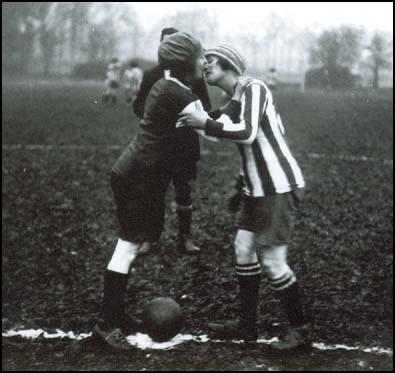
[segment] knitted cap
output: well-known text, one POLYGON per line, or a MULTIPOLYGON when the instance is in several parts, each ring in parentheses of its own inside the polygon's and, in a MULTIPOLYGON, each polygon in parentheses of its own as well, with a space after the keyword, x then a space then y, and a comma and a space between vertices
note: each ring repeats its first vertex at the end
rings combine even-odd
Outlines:
POLYGON ((202 49, 200 42, 189 34, 182 32, 178 32, 171 35, 162 42, 159 47, 158 54, 159 63, 165 68, 170 68, 177 65, 190 62, 202 49))
POLYGON ((161 33, 161 37, 160 40, 162 41, 165 35, 171 35, 179 31, 177 29, 172 27, 170 27, 162 29, 161 33))
POLYGON ((167 27, 163 29, 160 35, 160 41, 162 41, 164 36, 166 35, 170 35, 174 34, 179 31, 176 28, 172 27, 167 27))
POLYGON ((243 74, 246 69, 244 59, 240 53, 235 48, 228 45, 222 45, 205 51, 205 57, 210 55, 219 57, 227 61, 239 74, 243 74))

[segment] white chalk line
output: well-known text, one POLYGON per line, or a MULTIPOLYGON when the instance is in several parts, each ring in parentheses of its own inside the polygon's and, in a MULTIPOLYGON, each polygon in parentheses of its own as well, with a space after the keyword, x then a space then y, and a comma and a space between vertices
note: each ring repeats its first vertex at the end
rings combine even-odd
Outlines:
MULTIPOLYGON (((209 342, 218 343, 224 343, 220 340, 212 340, 206 335, 195 336, 190 334, 179 334, 169 341, 161 343, 154 342, 147 334, 138 333, 137 334, 128 336, 127 338, 130 344, 142 350, 149 349, 170 349, 182 343, 189 341, 193 341, 199 343, 205 343, 209 342)), ((42 329, 28 329, 26 330, 10 330, 2 333, 2 337, 13 337, 18 336, 29 339, 35 339, 39 337, 48 339, 67 338, 75 340, 81 340, 92 336, 92 333, 81 333, 79 334, 72 331, 67 332, 57 329, 55 333, 49 333, 42 329)), ((379 347, 370 347, 350 346, 339 344, 330 345, 320 342, 316 342, 312 345, 314 349, 325 351, 328 350, 338 350, 357 351, 369 353, 393 355, 393 350, 379 347)), ((278 341, 277 337, 269 339, 259 338, 257 343, 270 345, 278 341)), ((232 342, 236 344, 241 343, 241 341, 234 340, 232 342)))
MULTIPOLYGON (((125 148, 125 145, 43 145, 39 144, 35 145, 11 144, 2 144, 2 151, 10 151, 27 150, 32 151, 37 150, 41 151, 64 150, 91 150, 93 151, 98 149, 115 150, 121 150, 125 148)), ((317 153, 308 153, 304 155, 298 154, 299 157, 307 156, 310 159, 331 159, 348 161, 353 162, 375 162, 382 163, 385 165, 393 165, 393 159, 382 159, 373 157, 341 155, 333 155, 317 153)), ((221 156, 228 156, 230 152, 224 151, 219 151, 214 154, 221 156)), ((210 154, 210 150, 202 150, 200 154, 205 155, 210 154)))

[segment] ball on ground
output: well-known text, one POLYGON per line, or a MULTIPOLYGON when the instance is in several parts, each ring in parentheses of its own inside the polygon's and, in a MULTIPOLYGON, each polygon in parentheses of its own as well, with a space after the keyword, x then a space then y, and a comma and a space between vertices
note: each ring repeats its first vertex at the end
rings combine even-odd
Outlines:
POLYGON ((183 324, 183 320, 181 308, 176 301, 171 298, 165 297, 158 297, 147 303, 144 308, 143 313, 143 320, 144 328, 149 336, 156 342, 163 342, 169 340, 179 333, 183 324))

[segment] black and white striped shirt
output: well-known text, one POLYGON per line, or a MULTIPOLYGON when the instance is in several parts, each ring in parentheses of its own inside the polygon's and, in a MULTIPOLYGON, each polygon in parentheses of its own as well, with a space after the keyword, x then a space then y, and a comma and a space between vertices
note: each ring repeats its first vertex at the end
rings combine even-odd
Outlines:
MULTIPOLYGON (((207 119, 205 135, 228 139, 236 143, 242 158, 242 167, 245 184, 245 193, 252 197, 262 197, 268 195, 285 193, 297 188, 303 188, 305 183, 302 173, 286 142, 284 135, 284 129, 280 118, 275 109, 271 92, 264 83, 258 80, 253 80, 246 88, 241 100, 241 113, 237 119, 230 113, 235 110, 230 107, 216 120, 207 119)), ((235 106, 234 100, 230 102, 235 106)))

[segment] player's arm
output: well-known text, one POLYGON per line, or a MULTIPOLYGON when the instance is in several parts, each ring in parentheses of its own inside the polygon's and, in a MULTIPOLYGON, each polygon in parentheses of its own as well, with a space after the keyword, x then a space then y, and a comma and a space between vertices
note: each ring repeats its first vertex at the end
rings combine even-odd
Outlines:
POLYGON ((206 134, 210 136, 214 136, 227 139, 244 144, 250 144, 255 140, 260 122, 267 103, 267 98, 265 97, 264 90, 259 84, 253 84, 247 87, 240 103, 232 99, 224 112, 217 120, 208 119, 206 122, 205 129, 206 134), (237 113, 241 108, 241 115, 237 117, 237 113))
MULTIPOLYGON (((209 114, 205 111, 204 110, 203 106, 200 100, 195 100, 195 101, 188 103, 179 114, 179 117, 186 115, 197 113, 207 119, 209 118, 209 114)), ((218 138, 206 135, 204 130, 196 128, 193 129, 201 136, 212 142, 219 142, 218 138)), ((186 123, 185 123, 179 119, 176 124, 176 128, 178 128, 185 127, 186 123)))
POLYGON ((143 76, 139 91, 133 104, 133 109, 135 113, 139 118, 143 118, 144 114, 144 108, 145 102, 150 90, 155 82, 153 80, 149 71, 147 71, 143 76))
POLYGON ((244 144, 250 144, 255 140, 259 124, 262 118, 263 113, 267 104, 267 98, 264 89, 258 84, 250 84, 246 89, 241 98, 241 103, 235 100, 231 100, 220 117, 216 120, 209 118, 204 119, 204 116, 199 113, 193 113, 179 118, 190 126, 197 128, 204 129, 206 135, 221 138, 228 139, 232 141, 244 144), (241 114, 238 118, 236 113, 240 111, 241 104, 241 114))

